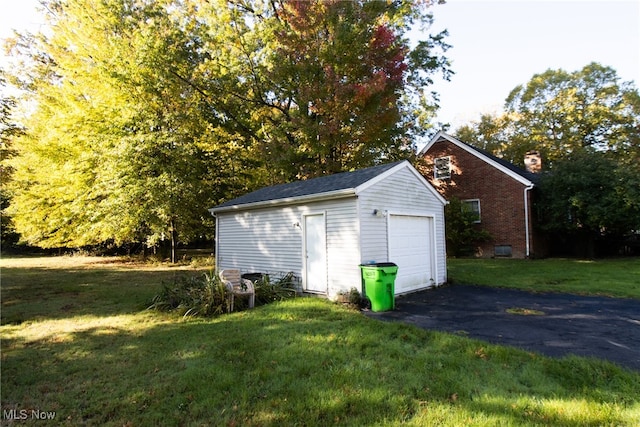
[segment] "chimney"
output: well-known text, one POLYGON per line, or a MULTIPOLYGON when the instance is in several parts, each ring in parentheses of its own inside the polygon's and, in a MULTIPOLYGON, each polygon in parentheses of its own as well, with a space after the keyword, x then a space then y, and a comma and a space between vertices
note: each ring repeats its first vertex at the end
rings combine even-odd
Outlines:
POLYGON ((525 155, 524 160, 526 171, 532 173, 539 173, 542 168, 542 161, 541 156, 539 151, 531 150, 533 151, 528 151, 525 155))

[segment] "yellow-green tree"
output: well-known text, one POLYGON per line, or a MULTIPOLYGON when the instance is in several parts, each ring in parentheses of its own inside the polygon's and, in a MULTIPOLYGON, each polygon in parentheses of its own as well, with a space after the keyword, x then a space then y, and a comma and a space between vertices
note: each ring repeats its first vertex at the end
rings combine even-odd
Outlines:
MULTIPOLYGON (((13 97, 3 95, 0 99, 0 248, 3 249, 17 242, 18 238, 14 228, 13 222, 8 214, 8 209, 11 201, 8 189, 8 184, 11 180, 13 169, 7 162, 16 154, 13 148, 13 140, 22 133, 22 129, 13 121, 12 116, 16 103, 13 97)), ((0 69, 0 87, 5 85, 4 71, 0 69)))
POLYGON ((50 3, 52 36, 29 47, 32 69, 28 88, 36 107, 25 123, 26 133, 17 143, 18 156, 14 159, 13 196, 12 208, 17 229, 28 243, 48 247, 93 245, 106 242, 118 244, 140 241, 153 246, 160 240, 185 241, 206 231, 207 208, 230 195, 216 186, 214 176, 227 169, 230 159, 243 156, 240 149, 222 136, 206 98, 188 82, 200 62, 198 48, 188 10, 173 8, 173 2, 101 2, 74 0, 61 3, 50 3))
POLYGON ((412 142, 408 135, 420 132, 415 120, 433 100, 418 99, 418 88, 427 83, 432 72, 449 72, 446 58, 439 56, 446 47, 443 33, 418 44, 412 52, 403 36, 413 20, 430 23, 429 2, 330 2, 190 0, 48 0, 44 2, 50 21, 50 36, 25 36, 14 46, 27 60, 13 75, 13 82, 26 90, 30 113, 24 121, 25 134, 16 139, 11 211, 24 242, 45 247, 77 246, 139 242, 152 246, 164 240, 176 243, 210 232, 207 208, 259 186, 361 167, 409 155, 412 142))

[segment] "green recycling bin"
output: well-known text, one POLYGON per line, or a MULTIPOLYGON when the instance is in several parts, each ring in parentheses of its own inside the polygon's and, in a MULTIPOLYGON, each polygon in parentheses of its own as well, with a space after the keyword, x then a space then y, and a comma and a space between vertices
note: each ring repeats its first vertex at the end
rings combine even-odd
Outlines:
POLYGON ((395 305, 395 280, 398 269, 398 265, 388 262, 383 263, 365 264, 360 265, 365 289, 365 295, 370 300, 372 311, 376 312, 392 310, 395 305))

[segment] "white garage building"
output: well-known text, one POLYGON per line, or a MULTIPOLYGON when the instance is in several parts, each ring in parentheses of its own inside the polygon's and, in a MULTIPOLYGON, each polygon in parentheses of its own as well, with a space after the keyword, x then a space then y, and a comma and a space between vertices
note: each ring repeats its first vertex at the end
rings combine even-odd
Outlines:
POLYGON ((209 210, 216 218, 216 265, 217 269, 238 268, 244 273, 252 272, 273 273, 290 271, 300 278, 302 290, 309 293, 322 294, 334 299, 340 291, 348 292, 353 286, 362 293, 360 264, 375 262, 393 262, 399 266, 395 284, 396 295, 415 291, 444 283, 447 279, 445 244, 444 209, 446 202, 407 160, 359 170, 264 188, 224 203, 209 210))

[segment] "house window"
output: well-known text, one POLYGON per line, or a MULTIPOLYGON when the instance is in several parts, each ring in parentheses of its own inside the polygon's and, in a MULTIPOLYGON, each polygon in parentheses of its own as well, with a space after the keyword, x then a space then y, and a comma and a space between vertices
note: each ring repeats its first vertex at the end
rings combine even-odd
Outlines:
POLYGON ((478 199, 471 199, 467 200, 462 200, 462 208, 466 213, 466 211, 471 212, 475 215, 475 223, 480 223, 481 219, 480 200, 478 199))
POLYGON ((498 245, 494 247, 494 255, 497 257, 511 257, 512 255, 512 246, 510 245, 498 245))
POLYGON ((451 156, 441 157, 435 159, 434 164, 434 179, 447 179, 451 178, 451 156))

